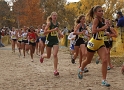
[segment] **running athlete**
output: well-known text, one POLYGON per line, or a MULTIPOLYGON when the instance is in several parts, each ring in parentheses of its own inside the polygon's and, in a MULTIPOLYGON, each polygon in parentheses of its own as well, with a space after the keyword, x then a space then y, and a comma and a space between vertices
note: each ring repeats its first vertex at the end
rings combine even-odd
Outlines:
POLYGON ((39 24, 37 31, 36 32, 37 36, 36 45, 36 55, 41 56, 39 55, 41 50, 40 49, 39 41, 40 35, 41 26, 39 24))
POLYGON ((31 59, 32 63, 34 60, 33 59, 33 55, 35 51, 36 42, 37 36, 35 32, 35 31, 34 27, 30 27, 29 31, 30 30, 30 32, 28 34, 29 47, 30 51, 31 59))
POLYGON ((22 46, 24 58, 25 58, 25 52, 28 52, 29 48, 28 35, 27 27, 24 26, 23 32, 22 35, 22 46))
MULTIPOLYGON (((117 34, 113 27, 112 28, 110 20, 106 19, 105 22, 106 23, 107 23, 109 27, 105 30, 104 37, 104 43, 107 49, 107 53, 108 59, 107 58, 108 62, 108 65, 107 70, 109 70, 114 67, 113 66, 111 63, 110 56, 110 51, 112 47, 112 37, 117 37, 117 34)), ((96 64, 98 64, 100 60, 100 58, 96 60, 96 64)))
POLYGON ((40 29, 39 36, 39 43, 41 54, 41 56, 44 52, 45 45, 46 37, 44 33, 44 30, 46 26, 44 23, 42 26, 42 29, 40 29))
MULTIPOLYGON (((80 49, 80 54, 81 52, 80 56, 80 60, 79 61, 81 67, 82 60, 85 60, 86 59, 87 51, 86 47, 85 46, 85 42, 84 38, 86 30, 87 30, 85 22, 85 16, 84 15, 80 15, 75 22, 74 36, 75 35, 76 35, 75 42, 75 46, 74 47, 75 53, 72 59, 72 63, 75 63, 75 60, 77 57, 80 49)), ((87 72, 88 71, 87 68, 83 71, 87 70, 85 71, 87 72)))
POLYGON ((96 50, 98 54, 102 61, 102 80, 103 78, 102 83, 102 85, 109 87, 110 86, 109 82, 108 84, 106 80, 107 72, 107 50, 104 44, 104 33, 107 28, 108 28, 108 24, 105 24, 103 17, 103 10, 101 6, 96 6, 94 7, 90 10, 89 15, 88 13, 90 19, 93 19, 92 32, 93 36, 92 37, 89 41, 87 45, 87 56, 86 60, 82 62, 81 68, 79 70, 78 75, 79 79, 82 79, 83 77, 83 71, 86 66, 91 63, 91 61, 95 53, 96 50))
POLYGON ((71 59, 74 54, 74 43, 76 35, 73 34, 74 32, 73 28, 71 32, 68 36, 68 40, 70 40, 70 49, 71 59))
POLYGON ((17 35, 18 40, 17 44, 19 52, 19 58, 21 56, 21 52, 22 46, 21 48, 22 36, 22 29, 19 29, 17 35))
POLYGON ((11 35, 12 43, 12 54, 14 52, 15 54, 15 46, 17 42, 17 33, 15 29, 15 27, 12 27, 11 35))
POLYGON ((113 43, 111 43, 112 37, 117 37, 117 34, 113 27, 111 27, 111 26, 110 22, 111 24, 110 20, 106 19, 106 23, 107 23, 109 27, 106 29, 104 36, 104 42, 108 52, 107 56, 108 54, 108 65, 107 69, 109 70, 114 67, 113 66, 111 63, 110 56, 110 50, 112 46, 111 44, 113 43))
POLYGON ((46 50, 47 54, 45 56, 44 53, 41 57, 40 62, 42 63, 44 58, 50 58, 51 56, 51 52, 53 47, 53 51, 54 63, 54 74, 55 76, 59 75, 59 73, 57 69, 58 63, 58 54, 57 56, 59 48, 58 34, 62 37, 63 36, 60 31, 59 28, 59 23, 57 21, 57 13, 56 12, 52 12, 51 14, 47 19, 47 25, 46 25, 44 33, 47 34, 46 41, 45 42, 46 46, 46 50))

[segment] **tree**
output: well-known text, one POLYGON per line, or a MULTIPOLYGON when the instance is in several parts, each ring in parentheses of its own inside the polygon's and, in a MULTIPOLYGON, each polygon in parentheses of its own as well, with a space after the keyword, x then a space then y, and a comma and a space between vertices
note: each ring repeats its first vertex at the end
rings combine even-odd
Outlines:
POLYGON ((104 8, 105 12, 105 16, 104 17, 106 18, 113 19, 113 17, 114 17, 116 12, 119 11, 123 11, 123 6, 124 0, 105 0, 104 8))
POLYGON ((74 27, 74 23, 76 18, 77 18, 80 13, 80 4, 79 6, 80 3, 75 2, 73 3, 68 3, 65 7, 65 13, 66 11, 65 16, 65 21, 67 21, 69 25, 68 27, 71 29, 74 27))
POLYGON ((11 27, 11 26, 14 22, 14 20, 12 18, 9 6, 7 4, 5 1, 1 0, 0 3, 0 27, 6 26, 11 27))
POLYGON ((64 27, 66 25, 64 24, 68 24, 64 22, 66 21, 64 20, 66 12, 65 13, 65 8, 64 8, 66 4, 66 0, 41 0, 41 7, 45 8, 44 9, 44 13, 45 13, 44 19, 46 20, 49 15, 50 17, 50 15, 53 11, 57 12, 58 16, 58 20, 60 24, 60 27, 64 27))
POLYGON ((18 27, 21 26, 21 27, 24 26, 35 26, 35 27, 39 25, 43 24, 44 21, 43 18, 44 13, 43 15, 43 10, 44 9, 40 8, 39 4, 40 6, 39 2, 40 4, 39 0, 18 0, 18 1, 14 3, 13 11, 15 15, 17 23, 18 23, 18 27))

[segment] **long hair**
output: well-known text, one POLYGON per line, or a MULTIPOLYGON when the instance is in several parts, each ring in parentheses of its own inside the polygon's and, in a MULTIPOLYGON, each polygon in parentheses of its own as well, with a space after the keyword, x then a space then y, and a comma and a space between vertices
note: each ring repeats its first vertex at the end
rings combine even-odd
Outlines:
POLYGON ((99 5, 95 5, 97 6, 92 7, 88 14, 87 14, 89 22, 90 20, 91 22, 93 18, 94 20, 94 12, 96 12, 98 8, 103 8, 99 5))
POLYGON ((56 12, 52 12, 50 16, 47 17, 47 23, 52 21, 52 15, 54 14, 58 15, 57 14, 56 12))
POLYGON ((79 24, 81 19, 83 19, 81 18, 86 16, 82 14, 79 16, 78 17, 75 21, 75 26, 76 28, 77 24, 79 24))

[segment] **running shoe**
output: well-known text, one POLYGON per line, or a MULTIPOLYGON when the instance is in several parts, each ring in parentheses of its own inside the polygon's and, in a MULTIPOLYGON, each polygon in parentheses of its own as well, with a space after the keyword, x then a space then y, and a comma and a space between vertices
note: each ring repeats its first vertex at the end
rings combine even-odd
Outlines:
POLYGON ((58 76, 59 74, 59 72, 58 71, 54 71, 54 76, 58 76))
POLYGON ((107 70, 110 70, 111 69, 109 65, 107 68, 107 70))
POLYGON ((97 59, 96 60, 96 64, 99 64, 100 61, 97 59))
POLYGON ((78 78, 81 79, 83 78, 83 71, 80 69, 79 68, 78 74, 78 78))
POLYGON ((44 59, 44 58, 41 56, 40 61, 42 64, 44 59))
POLYGON ((31 62, 34 62, 33 58, 32 60, 31 58, 31 62))
POLYGON ((89 72, 89 71, 85 66, 83 73, 84 71, 84 73, 89 72))
POLYGON ((108 84, 106 80, 103 80, 102 83, 103 86, 109 87, 111 85, 109 84, 108 84))
POLYGON ((72 64, 75 64, 75 59, 72 58, 71 60, 72 64))

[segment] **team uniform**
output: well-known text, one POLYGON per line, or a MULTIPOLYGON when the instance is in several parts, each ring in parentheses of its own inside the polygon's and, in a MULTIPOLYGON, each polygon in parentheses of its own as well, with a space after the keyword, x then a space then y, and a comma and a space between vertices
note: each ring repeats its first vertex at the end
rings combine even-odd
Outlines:
POLYGON ((22 36, 18 31, 18 42, 21 43, 22 41, 22 36))
POLYGON ((88 36, 85 36, 88 35, 89 33, 87 29, 85 33, 87 35, 85 35, 84 36, 85 46, 87 47, 88 40, 89 40, 88 36))
POLYGON ((38 33, 37 31, 36 36, 37 34, 36 43, 39 43, 39 32, 38 33))
POLYGON ((22 35, 22 42, 26 44, 28 44, 28 38, 27 40, 28 34, 28 32, 23 32, 22 35))
POLYGON ((28 35, 29 39, 29 45, 36 46, 36 33, 32 32, 31 34, 31 31, 28 35))
MULTIPOLYGON (((106 46, 104 44, 104 31, 100 31, 92 35, 92 37, 88 43, 87 46, 87 50, 90 52, 94 52, 101 48, 102 47, 106 46)), ((100 28, 104 26, 105 24, 104 25, 104 20, 103 18, 101 23, 100 19, 97 27, 98 28, 100 28)))
MULTIPOLYGON (((84 35, 82 34, 78 34, 80 35, 76 35, 75 44, 75 46, 80 46, 81 44, 85 44, 85 42, 84 35)), ((84 27, 82 27, 82 24, 81 26, 78 31, 79 32, 83 32, 81 31, 86 30, 86 26, 84 27)))
POLYGON ((39 37, 37 37, 36 42, 37 43, 39 43, 39 37))
MULTIPOLYGON (((113 40, 111 36, 109 39, 109 44, 110 46, 108 47, 112 47, 113 45, 113 40)), ((106 30, 111 34, 112 34, 111 30, 109 29, 106 30)))
MULTIPOLYGON (((112 47, 112 38, 108 38, 110 37, 106 35, 106 32, 104 35, 104 41, 106 48, 108 48, 112 47)), ((110 26, 107 30, 108 33, 109 31, 110 35, 112 33, 110 29, 110 26)))
POLYGON ((76 40, 71 40, 77 36, 72 34, 75 32, 71 32, 68 37, 68 38, 70 41, 70 50, 74 50, 74 41, 76 40))
POLYGON ((44 44, 46 40, 46 36, 44 34, 44 30, 41 29, 39 35, 39 40, 41 40, 44 44))
POLYGON ((13 41, 17 41, 16 32, 17 31, 11 31, 11 38, 13 41))
MULTIPOLYGON (((48 47, 53 47, 53 45, 58 45, 59 43, 58 36, 58 32, 56 31, 52 31, 54 32, 51 32, 47 35, 45 43, 48 47)), ((50 27, 49 25, 49 30, 53 29, 57 27, 58 27, 58 23, 57 22, 55 26, 51 21, 50 27)))

